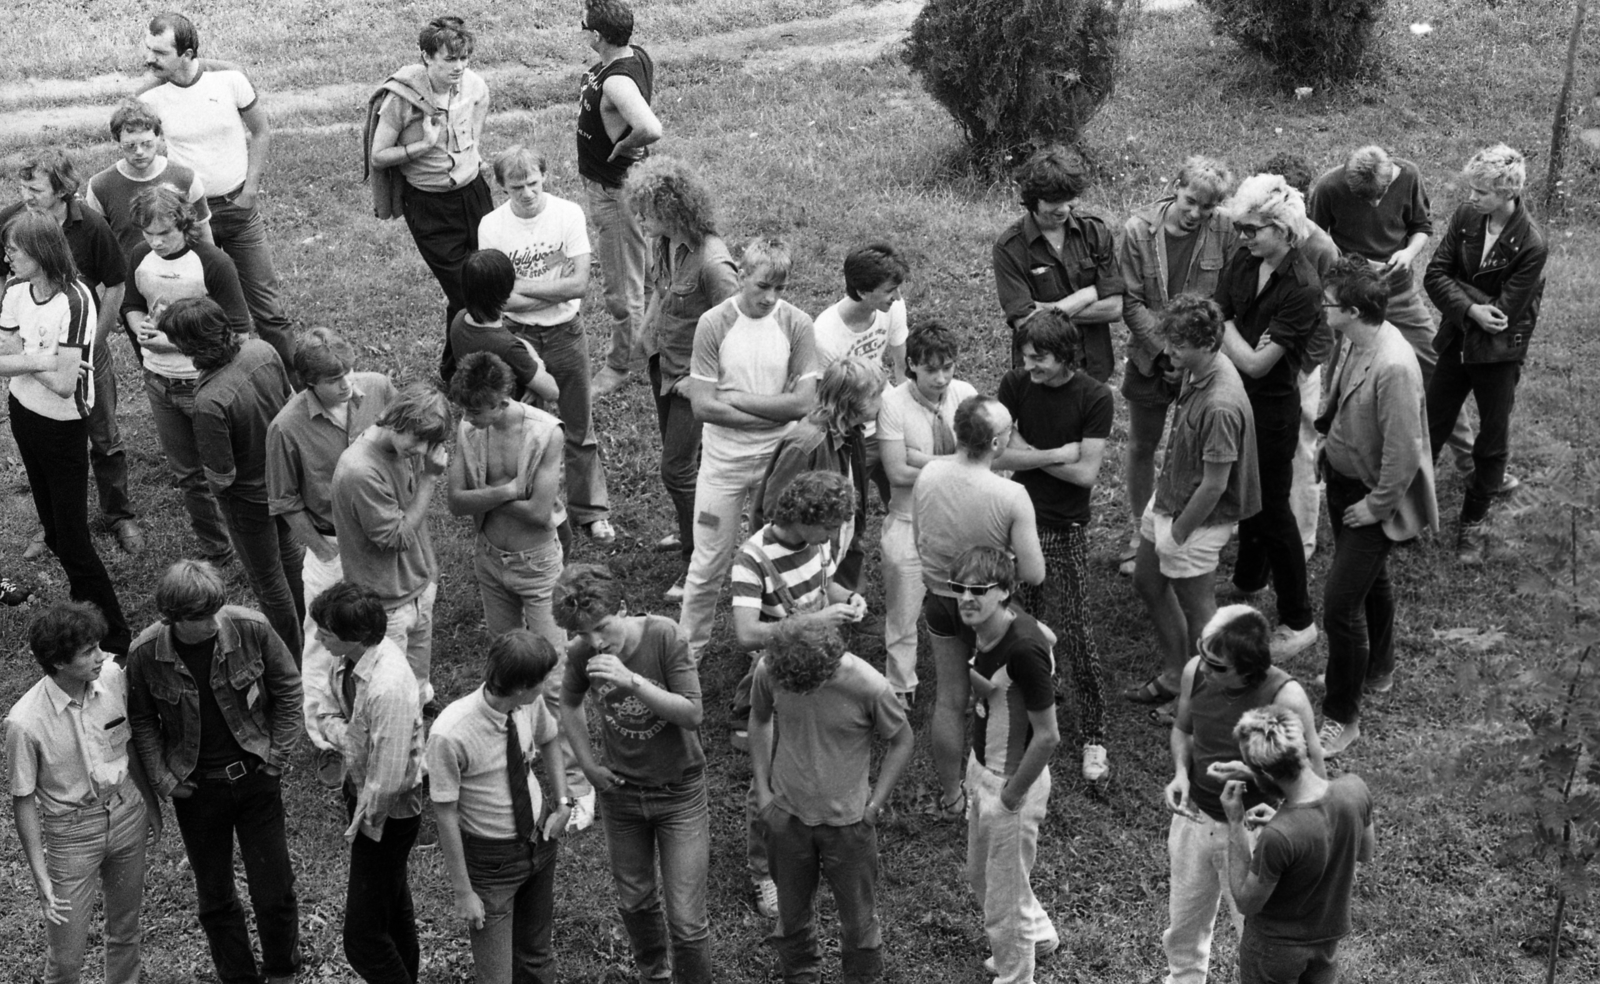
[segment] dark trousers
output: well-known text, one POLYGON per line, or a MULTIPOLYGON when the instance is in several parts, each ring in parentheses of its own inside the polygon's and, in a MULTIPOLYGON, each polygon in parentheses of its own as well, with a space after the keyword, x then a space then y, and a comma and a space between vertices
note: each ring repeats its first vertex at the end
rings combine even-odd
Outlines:
POLYGON ((450 348, 448 328, 457 313, 466 306, 460 278, 461 269, 467 256, 478 248, 478 227, 481 219, 494 209, 492 194, 486 180, 481 176, 460 188, 442 192, 423 191, 405 183, 403 190, 404 217, 422 258, 436 278, 447 298, 443 364, 447 361, 452 368, 454 363, 450 348))
POLYGON ((843 984, 869 984, 882 977, 881 930, 874 902, 878 862, 876 827, 864 821, 846 826, 808 825, 773 803, 759 814, 765 825, 770 874, 777 888, 779 914, 771 939, 778 956, 785 984, 816 984, 820 982, 822 955, 815 924, 814 900, 821 876, 826 876, 833 891, 839 926, 843 984))
POLYGON ((293 536, 284 518, 269 515, 267 503, 256 503, 224 495, 217 497, 233 544, 264 615, 299 665, 305 609, 302 573, 304 548, 293 536))
MULTIPOLYGON (((386 818, 379 842, 360 832, 351 846, 344 929, 344 953, 353 970, 368 984, 417 984, 420 952, 408 877, 408 860, 422 817, 386 818)), ((346 817, 353 818, 355 799, 345 791, 346 817)))
POLYGON ((1362 482, 1334 471, 1324 460, 1323 467, 1327 502, 1334 538, 1334 554, 1324 587, 1324 627, 1327 637, 1328 655, 1324 717, 1347 725, 1359 720, 1361 698, 1366 680, 1393 672, 1395 600, 1386 562, 1393 545, 1380 523, 1359 527, 1346 526, 1342 519, 1345 509, 1363 499, 1370 491, 1362 482))
POLYGON ((1240 523, 1240 541, 1232 583, 1242 591, 1256 591, 1265 587, 1269 572, 1276 592, 1279 622, 1298 631, 1312 624, 1313 612, 1308 592, 1304 548, 1291 506, 1293 460, 1299 439, 1300 409, 1296 393, 1285 398, 1252 400, 1254 415, 1262 511, 1240 523))
POLYGON ((1038 535, 1046 566, 1046 579, 1040 586, 1024 585, 1018 593, 1022 608, 1058 634, 1060 646, 1065 648, 1077 688, 1080 733, 1084 744, 1105 744, 1105 714, 1101 662, 1089 617, 1087 590, 1087 541, 1083 525, 1039 526, 1038 535))
POLYGON ((1250 931, 1248 924, 1239 944, 1239 984, 1333 984, 1338 979, 1337 940, 1320 944, 1301 945, 1265 940, 1250 931))
POLYGON ((1476 400, 1479 416, 1479 430, 1471 452, 1474 464, 1473 480, 1464 497, 1461 519, 1462 524, 1476 524, 1485 518, 1494 494, 1502 484, 1509 453, 1510 422, 1522 365, 1516 362, 1468 364, 1462 362, 1463 342, 1458 339, 1441 353, 1428 386, 1426 404, 1432 454, 1435 458, 1448 439, 1468 395, 1476 400))
POLYGON ((477 981, 487 984, 554 984, 557 978, 552 949, 553 897, 558 842, 540 839, 531 844, 487 840, 463 833, 465 862, 471 885, 483 904, 486 919, 482 929, 469 931, 477 981))
POLYGON ((261 970, 269 977, 293 977, 300 963, 298 944, 298 908, 287 846, 280 780, 256 771, 235 782, 199 780, 191 797, 173 800, 176 818, 195 880, 199 920, 207 936, 217 976, 223 984, 257 984, 260 978, 249 938, 244 909, 238 897, 234 877, 233 852, 236 833, 261 945, 261 970))
POLYGON ((125 656, 133 638, 111 579, 98 555, 90 533, 86 498, 89 468, 87 421, 83 420, 60 421, 32 412, 13 396, 8 398, 11 427, 27 476, 36 511, 45 534, 45 542, 59 560, 67 576, 71 598, 99 606, 109 626, 100 646, 107 652, 125 656))
POLYGON ((231 194, 207 199, 211 213, 210 224, 215 242, 234 262, 256 334, 269 343, 278 354, 292 383, 299 385, 293 366, 294 344, 291 326, 281 303, 281 292, 265 230, 265 224, 256 206, 243 207, 236 203, 237 190, 231 194))
POLYGON ((107 530, 115 530, 121 523, 135 519, 127 484, 128 468, 125 450, 116 416, 118 397, 115 373, 115 363, 110 345, 97 342, 94 348, 93 369, 95 384, 95 402, 88 419, 91 465, 96 483, 102 519, 107 530))
POLYGON ((703 424, 695 419, 690 401, 680 393, 674 392, 666 396, 660 395, 661 378, 660 357, 658 353, 649 357, 648 366, 651 390, 655 398, 662 444, 660 475, 675 511, 683 561, 686 566, 693 552, 694 499, 703 424))

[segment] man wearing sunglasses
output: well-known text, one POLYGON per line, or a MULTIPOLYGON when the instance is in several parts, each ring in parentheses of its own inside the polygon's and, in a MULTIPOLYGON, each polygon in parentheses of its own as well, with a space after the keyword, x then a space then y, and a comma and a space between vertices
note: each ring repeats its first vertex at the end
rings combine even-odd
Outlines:
MULTIPOLYGON (((1245 605, 1229 605, 1219 610, 1203 629, 1196 654, 1185 664, 1170 742, 1175 774, 1165 789, 1165 802, 1172 815, 1168 838, 1170 871, 1169 924, 1163 936, 1170 984, 1205 984, 1219 900, 1225 901, 1236 932, 1243 932, 1244 919, 1233 899, 1227 876, 1228 823, 1221 799, 1227 775, 1213 769, 1239 757, 1233 729, 1246 710, 1269 705, 1292 713, 1302 720, 1311 768, 1320 776, 1324 770, 1322 753, 1313 730, 1313 711, 1304 689, 1282 669, 1272 665, 1269 622, 1257 610, 1245 605)), ((1247 785, 1243 802, 1247 809, 1266 801, 1265 790, 1247 785)))

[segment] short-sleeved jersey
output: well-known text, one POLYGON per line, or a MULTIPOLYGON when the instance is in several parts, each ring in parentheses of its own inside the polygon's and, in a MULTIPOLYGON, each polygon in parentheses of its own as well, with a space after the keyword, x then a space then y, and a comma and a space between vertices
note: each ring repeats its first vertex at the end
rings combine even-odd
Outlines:
POLYGON ((830 542, 789 546, 777 537, 770 523, 748 539, 737 553, 731 572, 732 605, 736 608, 758 608, 762 622, 778 621, 788 616, 817 610, 824 606, 826 588, 835 573, 836 565, 830 542), (762 563, 762 558, 766 559, 797 607, 791 610, 782 598, 783 592, 762 563))
MULTIPOLYGON (((249 332, 252 323, 235 265, 230 257, 216 246, 202 242, 190 242, 171 257, 164 257, 142 242, 130 256, 130 273, 121 310, 125 323, 128 314, 135 311, 148 313, 181 298, 208 296, 221 306, 234 332, 249 332)), ((180 352, 154 352, 139 345, 130 330, 128 337, 132 340, 146 370, 174 379, 196 379, 199 374, 191 359, 180 352)))
POLYGON ((211 196, 228 196, 244 184, 248 168, 248 134, 241 113, 255 105, 258 96, 245 73, 233 70, 201 71, 187 87, 169 81, 139 95, 161 118, 170 159, 194 170, 211 196))
POLYGON ((888 348, 903 346, 908 336, 907 312, 904 300, 895 300, 887 312, 875 311, 871 322, 865 330, 855 331, 846 324, 839 310, 842 302, 832 305, 817 316, 814 326, 819 370, 823 370, 840 358, 860 356, 875 364, 883 364, 888 348))
MULTIPOLYGON (((1115 405, 1110 387, 1079 370, 1061 386, 1034 384, 1025 368, 1008 372, 1000 382, 997 397, 1012 415, 1018 433, 1034 447, 1047 450, 1089 439, 1106 439, 1110 434, 1115 405)), ((1039 468, 1015 472, 1013 479, 1028 490, 1040 527, 1060 527, 1089 524, 1091 488, 1065 481, 1039 468)))
MULTIPOLYGON (((789 391, 803 379, 817 377, 814 330, 811 317, 781 299, 771 313, 762 319, 748 318, 738 306, 738 296, 728 298, 702 316, 696 328, 690 378, 714 384, 719 392, 733 390, 764 395, 778 395, 789 391)), ((768 457, 792 424, 786 423, 759 429, 738 429, 707 423, 703 432, 703 447, 726 457, 768 457)))
POLYGON ((137 247, 144 243, 141 229, 136 226, 131 215, 132 201, 137 194, 147 188, 159 186, 169 188, 188 203, 196 225, 210 221, 210 213, 204 184, 192 169, 172 162, 164 157, 158 157, 152 165, 150 176, 137 179, 128 175, 126 162, 119 161, 92 177, 85 187, 85 202, 104 216, 120 247, 125 263, 137 247))
POLYGON ((66 421, 87 418, 95 399, 94 376, 86 367, 92 363, 97 317, 97 310, 93 292, 83 281, 76 280, 41 304, 35 301, 30 281, 14 278, 5 283, 0 301, 0 330, 15 330, 22 345, 22 354, 56 354, 60 348, 79 348, 82 353, 77 382, 71 395, 61 397, 31 373, 11 377, 10 394, 27 409, 50 419, 66 421))
POLYGON ((1044 710, 1054 705, 1054 658, 1049 645, 1035 620, 1026 613, 1016 612, 1009 629, 989 650, 975 649, 971 662, 972 669, 990 682, 993 689, 979 704, 973 719, 972 746, 977 761, 992 772, 1004 776, 1013 775, 1033 735, 1028 712, 1044 710))
MULTIPOLYGON (((508 201, 481 219, 478 231, 479 249, 499 249, 511 259, 518 277, 541 281, 558 280, 569 262, 587 263, 591 248, 584 213, 578 203, 546 194, 544 207, 530 219, 517 217, 508 201)), ((582 301, 574 298, 526 311, 508 310, 505 314, 510 320, 527 325, 550 326, 564 324, 578 317, 582 301)))

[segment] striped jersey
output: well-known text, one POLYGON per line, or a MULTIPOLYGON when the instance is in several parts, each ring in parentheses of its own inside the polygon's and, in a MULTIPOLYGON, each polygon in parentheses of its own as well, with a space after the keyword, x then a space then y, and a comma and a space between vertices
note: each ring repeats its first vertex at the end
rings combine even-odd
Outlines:
POLYGON ((70 396, 60 396, 31 373, 12 377, 10 392, 25 408, 49 419, 68 421, 86 418, 95 401, 93 373, 86 368, 91 364, 97 324, 97 306, 93 290, 81 280, 73 280, 68 288, 39 303, 28 280, 14 277, 6 281, 0 303, 0 330, 16 331, 22 346, 22 354, 56 353, 59 348, 73 347, 81 350, 76 384, 70 396))
POLYGON ((768 524, 747 540, 738 553, 731 574, 732 606, 760 608, 760 620, 764 622, 778 621, 790 615, 819 610, 826 604, 826 587, 837 569, 830 543, 789 546, 776 537, 774 524, 768 524), (764 557, 795 603, 793 611, 783 600, 782 591, 762 562, 764 557))
POLYGON ((977 761, 995 774, 1009 776, 1015 773, 1032 736, 1028 713, 1052 707, 1054 702, 1054 656, 1034 617, 1017 611, 1010 627, 1004 636, 988 650, 976 649, 970 660, 973 670, 988 680, 994 689, 981 701, 973 718, 973 751, 977 761))

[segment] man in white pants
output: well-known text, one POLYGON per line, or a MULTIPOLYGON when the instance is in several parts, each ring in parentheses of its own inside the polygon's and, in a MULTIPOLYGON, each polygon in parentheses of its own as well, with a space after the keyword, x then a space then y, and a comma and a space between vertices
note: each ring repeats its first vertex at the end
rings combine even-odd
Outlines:
POLYGON ((309 614, 312 600, 343 578, 332 508, 331 485, 335 467, 342 452, 380 416, 394 396, 393 384, 383 373, 353 371, 355 357, 352 345, 327 328, 314 328, 303 336, 294 352, 294 370, 307 387, 292 397, 270 424, 267 435, 267 477, 270 514, 283 516, 295 538, 306 548, 302 577, 306 611, 301 657, 306 727, 313 744, 321 750, 335 747, 323 733, 321 723, 330 714, 338 716, 339 704, 327 684, 332 657, 317 639, 316 625, 309 614))

